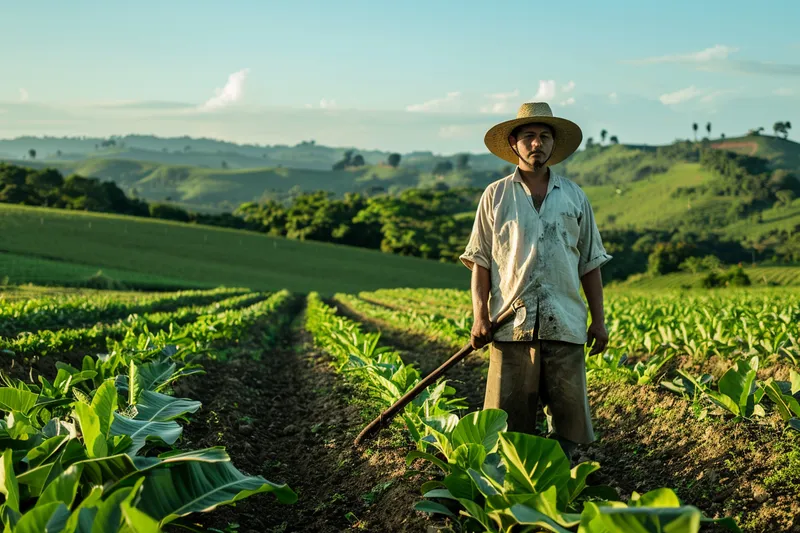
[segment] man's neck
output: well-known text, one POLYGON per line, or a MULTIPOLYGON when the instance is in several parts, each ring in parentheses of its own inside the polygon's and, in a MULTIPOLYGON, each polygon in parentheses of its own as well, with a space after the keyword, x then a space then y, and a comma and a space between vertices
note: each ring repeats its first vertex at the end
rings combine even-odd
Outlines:
POLYGON ((537 170, 532 169, 532 168, 525 166, 526 167, 520 166, 519 171, 521 178, 526 184, 531 189, 538 186, 547 185, 549 181, 550 175, 549 167, 544 166, 537 170))

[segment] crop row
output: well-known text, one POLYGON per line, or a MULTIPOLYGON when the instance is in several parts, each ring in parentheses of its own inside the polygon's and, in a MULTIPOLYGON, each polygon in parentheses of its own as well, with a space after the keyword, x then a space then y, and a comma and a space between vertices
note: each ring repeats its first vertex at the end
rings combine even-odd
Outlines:
MULTIPOLYGON (((798 366, 800 362, 800 291, 738 291, 730 294, 688 295, 673 293, 654 295, 640 295, 612 292, 607 293, 605 305, 606 322, 611 341, 606 351, 608 357, 620 360, 657 356, 662 358, 685 357, 684 366, 701 367, 713 356, 731 360, 758 356, 765 368, 774 364, 798 366)), ((361 298, 397 309, 393 319, 422 328, 427 319, 438 320, 440 316, 459 326, 471 327, 469 292, 437 289, 399 289, 360 293, 361 298)), ((370 308, 371 314, 377 318, 380 312, 370 308)))
MULTIPOLYGON (((634 364, 627 364, 627 354, 619 348, 610 348, 604 353, 586 357, 587 377, 622 381, 642 385, 659 385, 692 401, 695 414, 702 419, 710 413, 732 416, 736 420, 767 416, 768 411, 775 411, 791 429, 800 430, 800 373, 794 368, 797 328, 786 323, 785 318, 796 312, 790 301, 765 303, 763 308, 744 318, 744 313, 739 315, 745 323, 757 316, 762 320, 761 326, 750 326, 759 333, 751 332, 749 336, 761 339, 762 347, 770 344, 779 348, 779 354, 759 355, 759 350, 729 350, 727 359, 733 363, 715 383, 711 373, 695 377, 688 371, 679 369, 672 380, 663 379, 667 372, 671 359, 696 344, 695 339, 688 339, 688 331, 684 324, 680 325, 681 337, 677 337, 671 326, 661 325, 658 330, 670 340, 656 348, 645 340, 649 353, 634 364), (774 362, 784 354, 790 355, 786 381, 770 376, 763 380, 756 379, 762 359, 774 362), (782 344, 769 337, 770 333, 787 342, 782 344), (788 305, 784 310, 774 309, 782 303, 788 305), (771 318, 770 327, 766 327, 763 321, 771 318)), ((412 310, 398 310, 387 307, 392 290, 387 290, 377 297, 370 293, 361 293, 364 297, 381 302, 383 307, 349 295, 337 294, 336 300, 364 316, 391 324, 416 334, 440 338, 456 349, 464 344, 469 335, 465 322, 470 319, 462 317, 459 321, 437 314, 418 313, 412 310)), ((638 300, 617 297, 611 300, 616 313, 611 330, 616 343, 624 345, 637 342, 626 336, 644 326, 644 321, 634 313, 647 311, 651 317, 660 317, 679 309, 675 302, 666 305, 654 299, 653 306, 648 308, 638 300), (627 322, 621 327, 620 308, 633 309, 625 315, 627 322)), ((701 313, 710 320, 717 320, 706 308, 701 313)), ((731 312, 720 310, 720 316, 731 312)))
POLYGON ((245 289, 222 288, 213 290, 191 291, 183 291, 163 294, 151 293, 136 296, 129 301, 121 300, 118 295, 97 295, 87 296, 49 297, 7 302, 0 300, 0 336, 10 337, 24 331, 31 332, 48 329, 73 328, 82 325, 119 319, 129 315, 172 310, 189 305, 198 305, 207 304, 219 299, 245 293, 245 289))
POLYGON ((12 356, 33 355, 43 355, 74 350, 102 350, 108 347, 109 343, 127 336, 143 334, 147 335, 187 323, 200 320, 207 315, 212 316, 252 304, 267 297, 262 293, 246 293, 204 305, 198 305, 183 307, 170 312, 160 312, 132 315, 109 324, 99 324, 86 328, 67 328, 53 331, 45 330, 34 333, 23 333, 14 338, 0 338, 0 350, 4 350, 12 356))
MULTIPOLYGON (((695 507, 683 505, 672 490, 664 488, 633 496, 627 503, 619 501, 617 493, 610 487, 588 485, 587 478, 601 467, 597 462, 584 462, 572 468, 557 441, 532 435, 506 431, 507 414, 503 410, 489 409, 458 416, 456 412, 463 404, 454 397, 455 391, 445 380, 439 380, 407 406, 400 417, 417 447, 406 458, 409 466, 420 459, 439 471, 420 488, 425 499, 415 506, 416 510, 446 516, 457 522, 460 531, 500 532, 545 530, 554 532, 605 533, 640 531, 698 531, 703 523, 713 522, 732 531, 740 531, 732 519, 709 520, 695 507)), ((364 334, 357 323, 336 315, 335 310, 322 302, 317 294, 313 293, 308 298, 306 325, 316 344, 334 357, 339 371, 364 385, 381 409, 390 405, 417 384, 421 376, 414 365, 405 365, 397 352, 378 346, 379 334, 364 334)))
POLYGON ((285 323, 284 311, 292 296, 283 290, 245 309, 226 311, 156 335, 126 335, 110 354, 84 357, 80 369, 58 362, 58 373, 52 382, 40 376, 36 385, 4 376, 5 387, 0 388, 0 410, 6 414, 0 425, 2 460, 0 467, 0 490, 5 497, 0 513, 6 532, 19 533, 48 531, 53 533, 158 532, 167 524, 180 524, 183 518, 263 492, 273 493, 282 503, 293 503, 297 497, 289 487, 269 482, 262 477, 243 475, 233 464, 222 446, 190 451, 175 449, 188 416, 201 408, 200 402, 170 395, 171 384, 184 376, 204 372, 195 360, 203 353, 236 339, 254 325, 285 323))

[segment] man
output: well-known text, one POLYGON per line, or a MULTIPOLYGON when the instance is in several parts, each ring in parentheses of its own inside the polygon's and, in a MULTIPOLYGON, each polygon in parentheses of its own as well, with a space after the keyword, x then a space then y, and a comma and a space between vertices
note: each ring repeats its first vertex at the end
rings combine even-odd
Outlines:
POLYGON ((492 341, 484 408, 498 408, 507 411, 509 431, 534 433, 539 398, 544 405, 551 437, 557 439, 569 458, 578 444, 593 443, 594 437, 586 387, 584 344, 592 346, 590 354, 601 353, 607 345, 608 335, 604 324, 603 293, 600 267, 611 259, 604 249, 586 194, 573 182, 551 171, 549 167, 564 160, 578 148, 582 139, 582 132, 574 122, 554 116, 547 103, 526 103, 520 107, 516 118, 494 126, 485 135, 485 144, 492 153, 517 166, 513 174, 489 185, 481 197, 469 243, 460 259, 472 271, 471 284, 474 322, 470 344, 477 350, 492 341), (491 333, 492 322, 518 301, 515 318, 491 333), (591 315, 591 324, 587 330, 587 310, 581 297, 579 284, 583 287, 591 315))

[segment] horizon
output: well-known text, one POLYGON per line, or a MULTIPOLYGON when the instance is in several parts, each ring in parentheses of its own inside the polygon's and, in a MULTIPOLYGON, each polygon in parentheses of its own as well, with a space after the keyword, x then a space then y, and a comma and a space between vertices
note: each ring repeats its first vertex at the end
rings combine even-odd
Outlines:
POLYGON ((280 6, 241 1, 225 11, 212 1, 107 5, 86 0, 66 5, 50 0, 2 7, 4 19, 15 22, 0 33, 0 45, 20 52, 0 60, 5 75, 0 81, 0 138, 133 135, 206 138, 241 144, 293 146, 306 139, 325 146, 394 152, 487 153, 482 137, 492 124, 515 117, 517 106, 526 101, 548 101, 555 114, 576 121, 584 131, 584 142, 605 129, 625 144, 660 145, 693 138, 692 123, 713 125, 710 137, 738 137, 759 126, 770 132, 775 121, 800 122, 800 43, 790 23, 800 18, 800 2, 780 1, 756 9, 741 0, 708 2, 702 14, 690 0, 679 0, 667 6, 635 5, 619 1, 598 6, 584 0, 570 6, 579 16, 567 17, 565 7, 548 12, 559 38, 509 46, 499 38, 509 32, 507 12, 486 9, 479 2, 429 4, 416 1, 400 6, 374 5, 353 1, 280 6), (518 67, 530 55, 535 63, 533 68, 518 67))

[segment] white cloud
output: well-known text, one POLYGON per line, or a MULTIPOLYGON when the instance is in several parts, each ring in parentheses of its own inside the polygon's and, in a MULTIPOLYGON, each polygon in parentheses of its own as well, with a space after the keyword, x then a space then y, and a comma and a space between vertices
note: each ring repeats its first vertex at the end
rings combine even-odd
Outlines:
POLYGON ((538 90, 533 99, 537 101, 549 100, 555 97, 556 93, 556 82, 553 80, 540 80, 538 90))
POLYGON ((790 96, 795 95, 796 91, 790 88, 783 87, 776 89, 772 93, 778 96, 790 96))
POLYGON ((574 90, 575 86, 576 86, 575 82, 571 80, 567 84, 562 87, 561 92, 564 93, 568 93, 574 90))
POLYGON ((659 99, 664 105, 676 105, 690 100, 702 94, 702 91, 698 90, 694 85, 671 93, 667 93, 660 96, 659 99))
POLYGON ((617 103, 618 101, 618 94, 615 92, 613 92, 608 95, 609 100, 613 103, 617 103))
POLYGON ((201 109, 207 111, 226 107, 241 100, 243 93, 245 81, 250 70, 249 68, 245 68, 230 75, 226 84, 222 89, 216 89, 216 96, 212 97, 201 106, 201 109))
POLYGON ((561 102, 560 103, 561 106, 567 106, 575 104, 575 98, 573 97, 569 97, 569 98, 561 102))
POLYGON ((406 111, 417 112, 427 112, 440 110, 444 107, 448 107, 456 102, 460 99, 461 94, 458 90, 454 92, 450 92, 443 98, 435 99, 419 104, 411 104, 406 107, 406 111))
POLYGON ((328 100, 329 99, 322 98, 318 106, 322 109, 332 109, 337 107, 336 101, 332 99, 328 100))
POLYGON ((444 126, 439 129, 439 137, 444 138, 462 138, 470 136, 471 132, 470 128, 466 126, 460 125, 447 125, 449 126, 444 126))
POLYGON ((511 101, 519 98, 519 89, 515 89, 514 91, 505 93, 499 93, 489 94, 485 96, 492 102, 488 104, 480 107, 480 113, 492 113, 496 114, 507 113, 516 108, 516 102, 511 101))
POLYGON ((628 63, 640 65, 664 63, 702 63, 706 62, 724 60, 732 53, 738 51, 738 48, 718 44, 714 46, 700 51, 684 54, 677 54, 660 56, 628 61, 628 63))
POLYGON ((20 98, 20 102, 27 102, 29 99, 29 95, 28 91, 24 88, 20 88, 19 91, 20 98))

